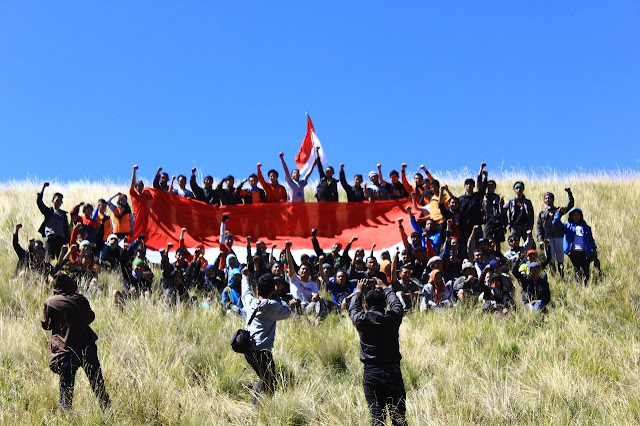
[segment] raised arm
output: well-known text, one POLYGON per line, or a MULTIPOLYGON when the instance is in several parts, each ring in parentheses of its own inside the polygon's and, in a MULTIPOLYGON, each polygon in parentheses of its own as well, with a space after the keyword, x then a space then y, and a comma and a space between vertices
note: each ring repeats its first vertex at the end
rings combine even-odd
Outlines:
POLYGON ((407 165, 406 163, 402 163, 401 168, 401 180, 404 187, 407 192, 407 193, 411 195, 415 190, 413 186, 409 183, 406 177, 406 171, 407 165))
POLYGON ((408 240, 408 237, 404 229, 403 224, 402 225, 403 219, 401 218, 397 219, 399 230, 403 244, 406 250, 410 250, 411 246, 408 240))
POLYGON ((194 195, 196 199, 203 201, 206 201, 201 187, 198 185, 196 177, 196 172, 197 168, 193 166, 192 171, 192 173, 190 179, 190 186, 194 195))
POLYGON ((387 185, 387 182, 384 180, 381 167, 381 163, 377 163, 377 168, 379 180, 383 187, 387 185))
POLYGON ((392 264, 391 273, 391 283, 394 283, 397 279, 397 275, 398 275, 397 271, 399 258, 399 252, 400 251, 396 250, 393 260, 392 264))
POLYGON ((279 155, 279 157, 281 161, 283 169, 285 173, 285 177, 287 180, 290 179, 290 173, 286 163, 284 159, 284 153, 280 152, 279 155))
POLYGON ((318 257, 319 263, 318 272, 324 287, 325 289, 329 283, 329 281, 324 270, 323 266, 325 258, 324 254, 323 256, 318 257))
POLYGON ((162 167, 159 167, 153 181, 153 188, 158 189, 162 189, 160 185, 160 176, 162 169, 162 167))
POLYGON ((568 187, 564 189, 567 193, 568 197, 568 203, 565 209, 566 212, 570 211, 574 206, 574 197, 570 188, 568 187))
POLYGON ((316 165, 316 162, 314 161, 304 177, 304 180, 307 181, 311 175, 313 170, 316 165))
POLYGON ((290 278, 294 277, 296 273, 295 268, 295 264, 291 253, 290 248, 292 244, 290 240, 285 243, 285 248, 288 266, 288 273, 290 278))
POLYGON ((174 182, 177 176, 173 175, 170 183, 169 189, 169 193, 172 194, 173 194, 174 182))
POLYGON ((313 228, 311 232, 312 236, 311 240, 312 240, 313 249, 318 257, 323 256, 325 256, 325 254, 319 245, 319 243, 316 236, 317 234, 317 229, 313 228))
POLYGON ((37 200, 37 205, 40 211, 45 217, 45 220, 51 214, 51 210, 45 205, 43 201, 43 197, 45 189, 49 186, 49 182, 44 182, 40 192, 38 193, 37 200))
POLYGON ((19 241, 19 230, 21 229, 22 225, 23 224, 16 224, 15 229, 13 236, 13 247, 16 254, 20 260, 24 259, 26 256, 27 252, 20 246, 19 241))
POLYGON ((315 149, 316 155, 316 160, 315 162, 318 168, 319 173, 320 177, 321 180, 325 178, 326 177, 322 164, 319 153, 320 147, 316 147, 315 149))
POLYGON ((136 174, 138 167, 138 165, 134 165, 133 167, 132 176, 130 187, 130 193, 133 193, 135 190, 136 178, 136 174))
POLYGON ((261 163, 257 163, 257 172, 258 180, 262 187, 265 192, 268 201, 273 201, 275 200, 271 185, 267 183, 263 176, 261 172, 261 168, 262 164, 261 163))
POLYGON ((219 239, 219 243, 222 247, 225 243, 226 225, 226 223, 227 219, 228 221, 228 215, 224 214, 223 214, 221 218, 220 231, 219 239))
POLYGON ((420 167, 425 173, 425 178, 429 180, 430 181, 434 180, 433 176, 430 173, 427 168, 423 165, 420 166, 420 167))

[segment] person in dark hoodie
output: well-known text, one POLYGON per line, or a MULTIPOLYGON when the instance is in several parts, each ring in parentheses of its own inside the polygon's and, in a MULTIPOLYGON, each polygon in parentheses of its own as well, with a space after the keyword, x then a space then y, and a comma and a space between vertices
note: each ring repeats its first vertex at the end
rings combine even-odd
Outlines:
POLYGON ((83 296, 77 293, 77 283, 67 275, 59 273, 53 279, 52 286, 54 294, 45 301, 43 315, 41 322, 43 329, 52 331, 52 335, 49 345, 49 364, 52 371, 60 376, 60 405, 63 412, 69 410, 72 406, 76 372, 80 366, 84 369, 90 384, 103 409, 109 408, 110 399, 105 387, 104 381, 95 343, 98 338, 89 325, 95 320, 95 315, 91 308, 88 300, 83 296))
POLYGON ((37 196, 37 206, 45 218, 39 229, 39 233, 46 238, 45 247, 45 251, 48 259, 52 259, 57 258, 63 245, 70 240, 69 224, 67 212, 60 208, 63 202, 63 195, 60 193, 55 193, 52 199, 53 207, 47 207, 43 201, 44 190, 49 186, 49 182, 44 182, 41 190, 37 196))
POLYGON ((213 186, 213 179, 211 175, 204 177, 204 187, 200 187, 197 182, 196 177, 196 167, 192 168, 192 172, 190 180, 190 186, 192 191, 194 195, 197 200, 206 202, 213 205, 218 206, 220 203, 220 199, 216 190, 213 186))
POLYGON ((347 182, 344 170, 344 164, 340 164, 340 182, 347 195, 348 202, 361 202, 367 199, 364 192, 364 188, 362 186, 363 178, 361 174, 356 174, 353 181, 355 185, 351 185, 347 182))
MULTIPOLYGON (((552 271, 556 271, 554 261, 557 262, 557 270, 562 278, 564 275, 564 251, 563 253, 564 228, 560 222, 553 223, 554 216, 558 209, 554 204, 555 196, 550 192, 544 193, 544 200, 545 208, 539 212, 536 224, 536 235, 541 247, 545 248, 546 261, 550 266, 552 271)), ((570 211, 574 205, 574 198, 570 188, 564 188, 568 195, 568 203, 564 211, 570 211)))
POLYGON ((593 237, 591 227, 585 222, 582 210, 576 207, 569 211, 569 219, 567 223, 560 222, 562 215, 567 211, 562 207, 555 212, 553 223, 554 225, 561 223, 564 227, 564 240, 563 245, 564 253, 569 256, 574 268, 576 283, 579 284, 582 278, 586 287, 590 277, 590 262, 597 258, 597 247, 593 237))

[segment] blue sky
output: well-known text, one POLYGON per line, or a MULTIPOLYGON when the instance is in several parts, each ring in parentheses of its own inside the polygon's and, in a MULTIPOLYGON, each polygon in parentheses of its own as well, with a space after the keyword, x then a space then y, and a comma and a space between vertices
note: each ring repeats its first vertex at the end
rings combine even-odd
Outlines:
POLYGON ((68 180, 128 180, 132 164, 139 164, 142 176, 151 178, 160 164, 171 174, 187 173, 197 165, 205 174, 248 176, 260 160, 266 168, 279 167, 278 152, 283 151, 291 165, 306 130, 305 111, 310 113, 331 164, 346 163, 349 174, 366 172, 382 161, 385 172, 406 162, 413 171, 422 163, 435 170, 476 169, 482 159, 494 170, 499 167, 552 168, 560 171, 640 168, 637 144, 640 133, 640 2, 446 2, 166 2, 33 2, 6 0, 0 3, 0 136, 3 150, 0 162, 0 180, 33 178, 68 180))

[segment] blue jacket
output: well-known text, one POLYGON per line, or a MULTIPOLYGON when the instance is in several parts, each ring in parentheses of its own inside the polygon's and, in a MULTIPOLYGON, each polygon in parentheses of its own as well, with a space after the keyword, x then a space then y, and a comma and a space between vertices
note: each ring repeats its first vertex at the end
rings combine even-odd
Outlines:
MULTIPOLYGON (((581 225, 584 230, 584 235, 583 237, 585 254, 588 259, 593 258, 593 252, 597 247, 592 235, 592 232, 590 226, 586 224, 583 219, 580 223, 566 222, 560 222, 561 215, 559 210, 554 214, 553 224, 560 223, 564 226, 564 238, 563 245, 564 253, 568 255, 573 251, 576 234, 576 226, 581 225)), ((574 211, 583 212, 578 208, 574 208, 569 212, 569 216, 574 211)))

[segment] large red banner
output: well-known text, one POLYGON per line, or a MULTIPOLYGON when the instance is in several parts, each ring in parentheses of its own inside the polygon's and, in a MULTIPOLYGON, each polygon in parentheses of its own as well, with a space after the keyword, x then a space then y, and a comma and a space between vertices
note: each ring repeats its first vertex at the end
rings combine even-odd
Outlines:
POLYGON ((142 196, 133 199, 135 222, 134 239, 141 235, 145 235, 148 248, 155 251, 166 246, 171 241, 176 249, 181 229, 186 227, 185 244, 190 249, 202 244, 207 248, 207 259, 217 255, 221 218, 224 213, 229 216, 226 226, 226 231, 234 234, 236 241, 234 248, 242 249, 246 244, 246 237, 250 236, 254 243, 258 240, 264 241, 269 248, 273 243, 283 250, 285 241, 292 240, 292 250, 309 252, 312 248, 311 239, 311 228, 318 228, 317 236, 321 247, 327 249, 335 242, 340 242, 343 246, 355 236, 359 238, 355 246, 359 246, 368 251, 375 242, 377 251, 393 247, 401 241, 397 223, 397 218, 406 217, 405 206, 409 204, 409 200, 396 200, 356 203, 267 203, 216 207, 204 202, 189 199, 146 187, 142 196))

